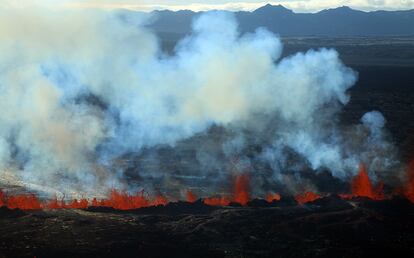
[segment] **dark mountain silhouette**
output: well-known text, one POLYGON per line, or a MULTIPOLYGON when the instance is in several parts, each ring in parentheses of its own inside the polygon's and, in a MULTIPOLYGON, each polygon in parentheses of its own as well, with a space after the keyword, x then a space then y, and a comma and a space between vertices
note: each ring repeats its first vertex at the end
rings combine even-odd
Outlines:
MULTIPOLYGON (((396 11, 378 11, 366 12, 352 9, 345 6, 337 8, 324 10, 316 13, 296 13, 280 5, 275 6, 268 4, 252 12, 247 12, 241 11, 235 13, 240 25, 241 32, 252 31, 259 27, 266 27, 270 30, 282 36, 329 36, 333 37, 346 36, 414 36, 414 10, 396 11)), ((172 11, 164 10, 153 12, 156 18, 151 27, 160 33, 165 33, 184 34, 190 31, 191 23, 195 16, 199 15, 203 12, 194 12, 186 10, 174 12, 172 11)))

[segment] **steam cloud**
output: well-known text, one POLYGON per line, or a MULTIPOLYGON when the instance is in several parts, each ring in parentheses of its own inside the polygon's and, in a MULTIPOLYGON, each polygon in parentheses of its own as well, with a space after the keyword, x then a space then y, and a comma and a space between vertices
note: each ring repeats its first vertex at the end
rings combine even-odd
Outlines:
POLYGON ((307 167, 313 170, 327 169, 336 177, 343 179, 355 174, 360 163, 366 163, 373 172, 385 171, 394 165, 393 146, 387 142, 383 129, 386 120, 379 112, 373 112, 363 115, 361 124, 348 126, 338 123, 338 113, 349 100, 347 90, 356 82, 356 73, 342 64, 336 51, 331 49, 312 50, 281 59, 282 45, 279 38, 262 27, 253 33, 240 35, 234 16, 225 12, 209 12, 194 20, 192 33, 178 43, 173 55, 163 54, 156 35, 146 27, 147 15, 131 12, 80 10, 51 10, 2 9, 0 14, 0 167, 3 179, 21 182, 29 188, 97 196, 113 187, 131 189, 152 184, 143 178, 161 178, 160 185, 183 184, 174 173, 163 168, 155 153, 152 157, 159 166, 139 171, 142 185, 136 186, 125 178, 122 157, 130 153, 143 153, 158 146, 170 146, 173 150, 184 141, 206 133, 213 126, 223 128, 227 133, 218 150, 208 145, 208 139, 195 146, 197 164, 202 172, 198 175, 209 185, 209 171, 218 171, 222 178, 232 171, 229 159, 238 170, 250 169, 252 163, 263 163, 271 168, 271 172, 258 181, 275 181, 287 185, 286 171, 295 171, 307 167), (246 150, 254 144, 262 146, 262 150, 249 156, 246 150))

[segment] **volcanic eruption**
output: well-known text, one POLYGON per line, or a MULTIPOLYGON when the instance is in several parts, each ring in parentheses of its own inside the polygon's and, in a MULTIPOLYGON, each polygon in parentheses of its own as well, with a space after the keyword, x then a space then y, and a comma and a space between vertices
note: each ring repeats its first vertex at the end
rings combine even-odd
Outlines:
MULTIPOLYGON (((391 172, 402 175, 404 165, 398 160, 396 150, 385 128, 386 119, 379 111, 365 113, 358 124, 344 124, 339 115, 350 98, 348 91, 357 79, 357 73, 343 64, 334 49, 311 50, 282 58, 282 43, 278 36, 263 28, 242 34, 233 15, 226 12, 207 12, 193 22, 191 33, 177 43, 173 53, 164 53, 156 36, 146 24, 154 17, 129 11, 65 10, 46 11, 35 8, 29 12, 13 9, 0 11, 0 49, 5 53, 0 62, 0 103, 5 111, 0 116, 0 156, 1 178, 5 188, 0 201, 8 207, 26 209, 100 206, 127 209, 166 204, 177 199, 195 202, 199 197, 208 205, 228 205, 233 202, 245 205, 254 198, 263 198, 269 202, 281 200, 285 196, 295 196, 299 203, 315 200, 327 194, 339 194, 343 197, 362 196, 377 200, 384 199, 383 187, 391 172), (349 192, 326 192, 304 175, 305 171, 319 175, 321 171, 329 171, 333 179, 346 183, 352 181, 349 192), (24 187, 30 194, 6 193, 9 185, 24 187)), ((411 200, 411 183, 407 183, 401 192, 411 200)), ((405 181, 391 180, 388 187, 401 188, 405 181)), ((406 179, 413 182, 410 172, 406 179)))
MULTIPOLYGON (((386 117, 378 110, 367 109, 348 120, 343 117, 355 93, 351 91, 358 79, 358 73, 343 63, 334 48, 310 49, 304 52, 283 52, 282 38, 265 28, 247 29, 239 27, 235 14, 223 11, 211 11, 198 14, 192 22, 191 31, 178 40, 171 51, 165 49, 165 35, 150 26, 161 12, 144 13, 127 10, 102 10, 91 8, 8 8, 0 8, 0 184, 0 256, 49 257, 83 256, 106 257, 199 257, 320 256, 354 256, 387 255, 381 251, 389 247, 392 255, 412 250, 414 202, 414 161, 407 163, 389 132, 386 117)), ((280 6, 277 11, 291 15, 280 6)))

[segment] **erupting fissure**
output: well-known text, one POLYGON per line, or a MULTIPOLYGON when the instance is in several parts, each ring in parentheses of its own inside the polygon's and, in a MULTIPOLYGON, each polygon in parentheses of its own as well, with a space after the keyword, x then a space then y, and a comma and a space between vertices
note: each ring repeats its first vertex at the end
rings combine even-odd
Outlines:
POLYGON ((412 160, 409 164, 407 169, 407 173, 406 184, 404 188, 403 193, 407 199, 414 203, 414 160, 412 160))
POLYGON ((281 199, 281 195, 278 193, 271 193, 273 192, 269 193, 266 196, 266 201, 270 203, 276 201, 280 201, 281 199))
MULTIPOLYGON (((114 189, 109 194, 108 198, 99 200, 96 198, 89 200, 85 198, 81 199, 76 199, 66 202, 63 197, 60 201, 57 196, 47 201, 40 201, 36 195, 32 194, 9 195, 0 190, 0 207, 5 206, 11 209, 33 210, 44 209, 85 209, 89 207, 109 207, 120 210, 127 210, 168 204, 169 200, 160 192, 152 198, 142 190, 134 195, 114 189)), ((355 197, 365 197, 374 200, 382 200, 386 199, 383 189, 384 184, 380 181, 374 188, 365 166, 361 165, 358 174, 351 181, 351 194, 338 194, 342 199, 351 199, 355 197)), ((234 202, 244 206, 252 199, 250 191, 250 174, 240 174, 235 177, 233 187, 234 191, 232 196, 218 196, 202 198, 202 202, 207 205, 216 206, 227 206, 234 202)), ((407 182, 401 191, 396 191, 401 193, 410 201, 414 203, 414 160, 410 162, 407 171, 407 182)), ((298 204, 303 204, 314 201, 327 195, 325 194, 318 194, 311 191, 307 191, 302 194, 295 195, 295 199, 298 204)), ((270 203, 279 201, 283 198, 279 193, 269 192, 264 199, 270 203)), ((187 190, 186 195, 186 201, 190 203, 196 202, 198 198, 191 190, 187 190)))
POLYGON ((203 201, 205 204, 215 206, 226 206, 233 202, 238 203, 244 206, 250 201, 250 176, 247 174, 240 174, 235 177, 234 186, 234 195, 231 199, 231 197, 212 197, 204 198, 203 201))
POLYGON ((42 202, 33 194, 24 195, 24 194, 13 196, 9 196, 0 190, 0 206, 6 206, 9 208, 13 209, 17 208, 25 210, 33 210, 46 208, 47 209, 62 209, 66 208, 71 209, 84 209, 90 206, 99 207, 111 207, 115 209, 124 210, 134 209, 151 206, 164 205, 168 204, 168 199, 160 193, 153 199, 146 197, 143 191, 133 195, 131 195, 125 192, 118 191, 114 189, 111 192, 108 198, 100 200, 93 198, 91 201, 85 198, 79 200, 77 199, 67 202, 63 198, 59 201, 56 197, 51 200, 42 202))
POLYGON ((380 182, 374 187, 370 179, 365 165, 361 164, 359 170, 359 174, 352 179, 351 184, 351 190, 352 194, 341 194, 340 196, 345 199, 351 199, 354 197, 365 197, 369 198, 373 200, 382 200, 386 198, 383 191, 384 183, 380 182))
POLYGON ((24 210, 37 209, 41 209, 42 205, 38 198, 33 194, 27 195, 19 195, 11 196, 6 198, 6 197, 2 191, 1 194, 2 199, 0 202, 1 203, 11 209, 20 209, 24 210))
POLYGON ((190 190, 189 189, 186 193, 186 201, 192 203, 196 201, 197 200, 197 196, 190 190))
POLYGON ((244 174, 236 176, 235 185, 234 201, 241 204, 242 205, 246 205, 247 203, 250 199, 250 178, 248 174, 244 174))
POLYGON ((302 194, 295 196, 295 200, 300 204, 304 204, 305 203, 314 201, 321 198, 321 195, 319 195, 313 192, 308 191, 303 194, 302 194))

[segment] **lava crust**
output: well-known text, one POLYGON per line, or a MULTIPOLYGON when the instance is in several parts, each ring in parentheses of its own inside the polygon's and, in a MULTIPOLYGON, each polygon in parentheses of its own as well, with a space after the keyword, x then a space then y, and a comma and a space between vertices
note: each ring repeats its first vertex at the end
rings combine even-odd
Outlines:
POLYGON ((385 256, 414 257, 414 205, 402 198, 395 198, 390 200, 376 201, 362 198, 350 200, 343 200, 335 196, 329 196, 304 205, 286 205, 279 207, 275 205, 258 205, 259 201, 251 201, 247 207, 210 207, 199 202, 191 203, 179 202, 162 206, 123 211, 100 207, 90 207, 84 210, 70 209, 29 211, 11 210, 3 207, 0 211, 0 257, 7 257, 240 257, 358 257, 385 256))

